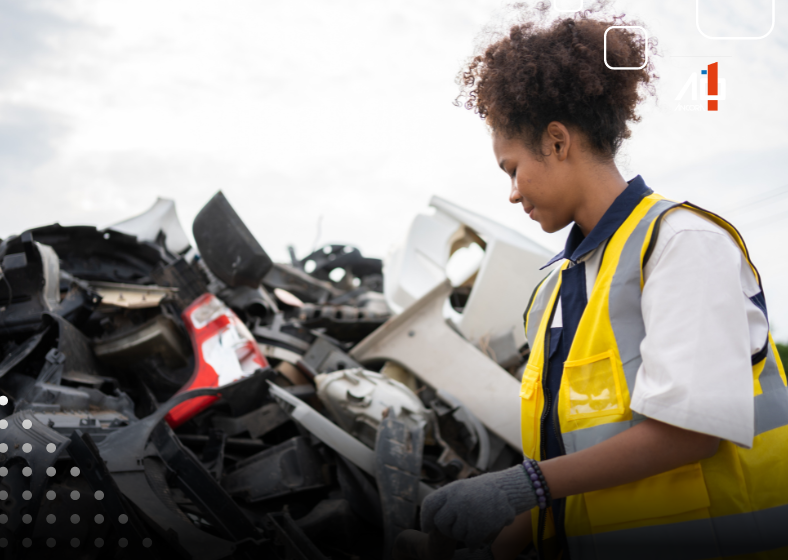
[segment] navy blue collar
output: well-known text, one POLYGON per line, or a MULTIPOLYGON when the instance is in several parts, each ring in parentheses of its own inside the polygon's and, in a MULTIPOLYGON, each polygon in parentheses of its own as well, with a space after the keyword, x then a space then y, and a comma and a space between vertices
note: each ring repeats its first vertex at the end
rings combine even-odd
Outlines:
POLYGON ((575 263, 582 257, 596 248, 615 233, 645 196, 646 197, 654 192, 647 186, 639 174, 628 183, 627 188, 617 197, 591 232, 585 237, 577 224, 573 225, 566 241, 565 248, 542 267, 543 269, 565 258, 575 263))

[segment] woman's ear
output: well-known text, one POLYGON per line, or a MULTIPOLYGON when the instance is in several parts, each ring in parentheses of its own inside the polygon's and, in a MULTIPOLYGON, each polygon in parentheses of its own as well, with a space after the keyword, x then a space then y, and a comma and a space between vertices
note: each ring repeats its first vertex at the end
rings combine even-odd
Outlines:
POLYGON ((571 134, 567 127, 563 124, 557 121, 553 121, 549 123, 545 132, 546 138, 546 142, 550 155, 555 155, 559 161, 565 161, 572 142, 571 134))

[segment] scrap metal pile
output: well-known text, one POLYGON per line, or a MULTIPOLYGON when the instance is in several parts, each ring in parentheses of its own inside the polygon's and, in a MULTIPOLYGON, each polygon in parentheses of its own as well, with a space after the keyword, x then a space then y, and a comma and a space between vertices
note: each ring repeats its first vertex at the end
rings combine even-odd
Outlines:
POLYGON ((517 233, 438 198, 431 200, 436 213, 415 218, 406 243, 383 265, 350 246, 329 245, 291 263, 273 263, 220 192, 199 213, 193 224, 194 248, 178 222, 173 202, 161 199, 148 212, 109 228, 45 226, 0 242, 0 553, 6 558, 288 558, 388 558, 394 537, 405 529, 418 527, 418 504, 431 491, 454 480, 508 467, 520 461, 519 388, 527 353, 521 318, 547 252, 517 233), (450 259, 455 255, 478 256, 461 277, 449 280, 450 259))

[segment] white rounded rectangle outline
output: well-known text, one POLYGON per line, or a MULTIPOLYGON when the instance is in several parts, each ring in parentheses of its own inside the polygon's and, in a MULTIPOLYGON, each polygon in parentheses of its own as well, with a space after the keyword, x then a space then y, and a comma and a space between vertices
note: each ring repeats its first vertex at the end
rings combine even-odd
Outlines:
POLYGON ((707 39, 718 40, 759 40, 764 38, 771 34, 775 26, 776 18, 776 0, 772 0, 772 22, 769 31, 765 34, 759 37, 725 37, 709 36, 702 31, 699 21, 699 6, 700 0, 696 0, 696 27, 701 35, 707 39))
POLYGON ((553 4, 556 11, 560 13, 572 13, 580 11, 582 11, 584 6, 584 0, 580 0, 580 7, 577 9, 573 9, 567 10, 563 9, 559 9, 557 5, 558 1, 554 0, 554 4, 553 4))
POLYGON ((604 62, 608 69, 615 70, 639 70, 644 68, 648 63, 648 33, 646 29, 641 26, 612 26, 607 28, 604 34, 603 51, 603 56, 604 62), (612 29, 640 29, 644 34, 645 45, 644 54, 645 59, 643 64, 639 67, 613 67, 609 65, 606 58, 607 34, 612 29))

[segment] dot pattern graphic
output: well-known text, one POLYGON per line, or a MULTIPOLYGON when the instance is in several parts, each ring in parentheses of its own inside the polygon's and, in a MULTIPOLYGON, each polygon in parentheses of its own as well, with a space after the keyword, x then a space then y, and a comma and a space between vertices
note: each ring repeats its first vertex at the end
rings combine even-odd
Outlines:
POLYGON ((0 405, 4 406, 8 404, 9 400, 8 401, 8 397, 4 396, 0 396, 0 405))
POLYGON ((30 429, 32 426, 32 421, 28 419, 25 419, 22 424, 23 428, 26 429, 30 429))
POLYGON ((0 429, 5 429, 8 427, 8 423, 5 419, 1 419, 3 420, 0 420, 0 429))
MULTIPOLYGON (((54 525, 57 521, 57 517, 51 513, 44 518, 49 525, 54 525)), ((79 477, 81 473, 79 467, 74 466, 69 469, 70 476, 79 477)), ((48 500, 52 501, 57 498, 57 493, 53 490, 48 490, 45 495, 48 500)), ((46 538, 46 547, 53 548, 57 546, 56 538, 46 538)), ((103 500, 105 496, 104 491, 96 490, 93 496, 97 501, 103 500)), ((22 518, 22 523, 30 525, 33 521, 31 514, 24 514, 22 518)), ((21 448, 24 453, 30 453, 34 447, 29 443, 24 443, 21 448)), ((50 443, 45 446, 48 453, 55 453, 58 445, 50 443)), ((22 494, 23 500, 31 500, 34 494, 29 490, 25 490, 22 494)), ((72 514, 69 518, 72 524, 77 524, 81 521, 79 514, 72 514)), ((121 548, 126 548, 130 542, 125 538, 120 538, 117 545, 121 548)), ((122 514, 117 518, 120 524, 127 524, 129 520, 127 514, 122 514)), ((69 542, 73 548, 77 548, 82 544, 78 538, 72 538, 69 542)), ((80 492, 74 489, 69 495, 74 502, 80 498, 80 492)), ((58 473, 54 467, 47 467, 46 473, 49 477, 53 477, 58 473)), ((34 544, 31 538, 24 538, 22 544, 25 548, 29 548, 34 544)), ((142 543, 143 547, 150 548, 154 542, 149 538, 143 538, 142 543)), ((22 469, 22 474, 26 477, 32 476, 32 468, 27 466, 22 469)), ((101 538, 96 538, 94 544, 96 548, 102 548, 106 542, 101 538)), ((94 520, 96 524, 101 524, 105 521, 103 514, 96 514, 94 520)), ((9 500, 9 493, 3 489, 0 493, 0 501, 9 500)), ((10 447, 3 441, 0 445, 0 453, 6 453, 10 447)), ((0 514, 0 525, 8 523, 9 519, 6 514, 0 514)), ((24 429, 32 429, 32 421, 24 420, 22 424, 24 429)), ((6 548, 9 543, 7 539, 0 537, 0 548, 6 548)), ((6 477, 9 471, 6 467, 0 467, 0 477, 6 477)), ((5 429, 9 426, 7 420, 0 420, 0 429, 5 429)), ((0 399, 0 405, 5 405, 9 400, 3 395, 0 399)))

